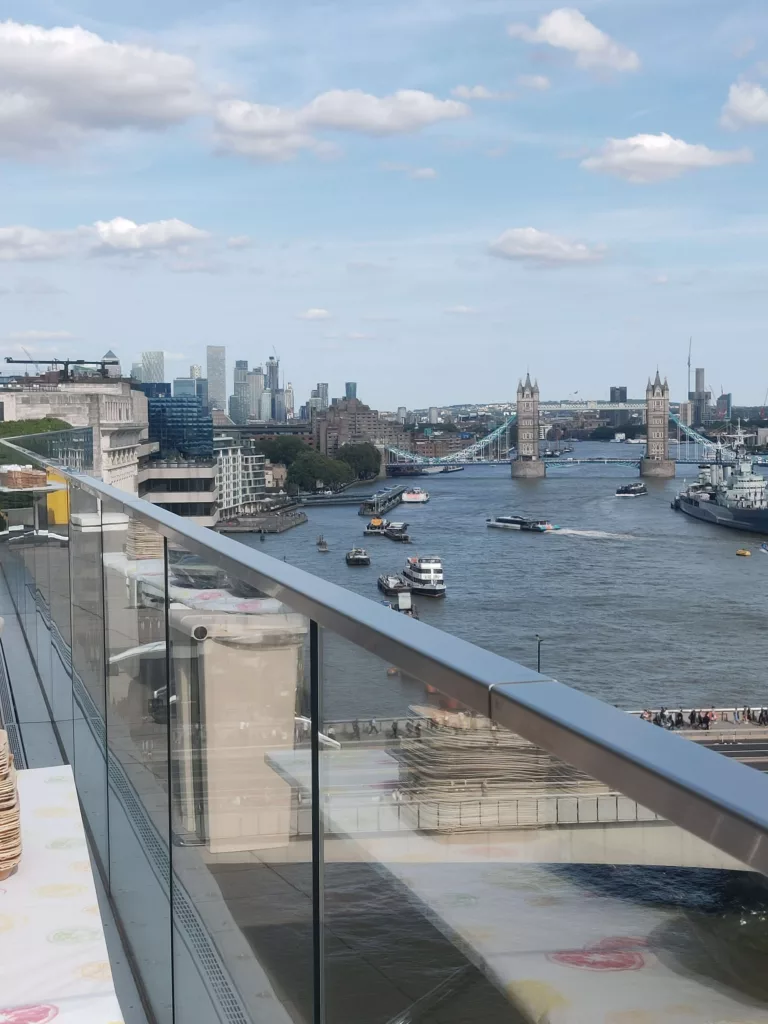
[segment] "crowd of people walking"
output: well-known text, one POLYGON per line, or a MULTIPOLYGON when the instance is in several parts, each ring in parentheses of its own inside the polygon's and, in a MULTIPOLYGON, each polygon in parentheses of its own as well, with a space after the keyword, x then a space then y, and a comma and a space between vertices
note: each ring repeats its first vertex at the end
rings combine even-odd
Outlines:
POLYGON ((764 726, 768 725, 768 709, 762 708, 758 711, 746 705, 742 709, 736 708, 732 711, 710 709, 691 709, 689 713, 682 710, 671 711, 662 706, 657 712, 647 709, 640 714, 640 718, 662 728, 671 729, 699 729, 708 730, 717 721, 764 726))

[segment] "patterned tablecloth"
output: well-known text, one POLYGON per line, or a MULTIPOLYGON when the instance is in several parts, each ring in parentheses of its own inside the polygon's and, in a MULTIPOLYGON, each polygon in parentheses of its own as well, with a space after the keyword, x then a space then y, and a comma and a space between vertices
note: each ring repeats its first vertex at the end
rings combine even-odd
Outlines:
POLYGON ((22 771, 17 774, 22 816, 23 859, 16 873, 0 883, 0 1024, 122 1024, 122 1016, 114 989, 91 867, 71 769, 67 766, 22 771))

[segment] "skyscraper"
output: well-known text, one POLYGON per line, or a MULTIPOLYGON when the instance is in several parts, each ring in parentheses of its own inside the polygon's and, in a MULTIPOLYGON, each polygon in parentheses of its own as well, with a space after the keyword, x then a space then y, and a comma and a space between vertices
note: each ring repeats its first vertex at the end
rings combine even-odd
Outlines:
POLYGON ((176 455, 209 458, 213 455, 213 431, 212 420, 196 397, 149 397, 148 402, 149 439, 160 443, 160 458, 166 458, 176 455))
POLYGON ((230 416, 235 423, 241 424, 246 423, 250 409, 250 387, 248 379, 248 360, 236 360, 235 365, 233 394, 229 404, 230 416))
POLYGON ((266 388, 273 392, 279 388, 279 360, 272 356, 267 359, 266 368, 266 388))
POLYGON ((207 371, 209 403, 211 408, 226 411, 226 350, 224 346, 215 346, 209 345, 206 350, 207 362, 207 371))
POLYGON ((294 392, 292 383, 288 382, 285 389, 285 410, 287 419, 292 419, 294 416, 294 392))
POLYGON ((105 360, 109 360, 110 362, 106 367, 107 375, 111 378, 121 378, 121 369, 120 364, 114 352, 110 348, 102 358, 105 360))
POLYGON ((615 403, 626 403, 627 399, 627 387, 623 386, 610 386, 610 402, 615 403))
POLYGON ((142 362, 134 362, 131 366, 131 378, 136 381, 141 382, 143 378, 142 371, 142 362))
POLYGON ((254 418, 260 418, 261 396, 265 387, 264 373, 261 366, 257 366, 247 372, 247 379, 249 398, 249 415, 254 418))
POLYGON ((692 405, 692 422, 693 426, 705 425, 711 421, 711 402, 712 394, 705 382, 705 368, 695 368, 695 390, 689 393, 688 398, 692 405))
POLYGON ((194 378, 175 378, 173 381, 173 398, 190 397, 196 397, 196 382, 194 378))
POLYGON ((329 387, 328 383, 318 383, 316 390, 319 401, 319 407, 320 411, 327 411, 329 404, 329 387))
POLYGON ((165 378, 164 361, 164 353, 161 351, 146 351, 141 353, 142 367, 142 381, 145 383, 158 383, 163 382, 165 378))
POLYGON ((268 421, 272 419, 273 412, 273 408, 272 404, 273 400, 272 390, 266 389, 261 393, 260 404, 260 409, 258 418, 263 421, 268 421))
POLYGON ((198 379, 202 377, 202 367, 198 364, 190 364, 189 376, 194 379, 198 379))
POLYGON ((345 382, 345 397, 347 400, 357 398, 357 382, 345 382))

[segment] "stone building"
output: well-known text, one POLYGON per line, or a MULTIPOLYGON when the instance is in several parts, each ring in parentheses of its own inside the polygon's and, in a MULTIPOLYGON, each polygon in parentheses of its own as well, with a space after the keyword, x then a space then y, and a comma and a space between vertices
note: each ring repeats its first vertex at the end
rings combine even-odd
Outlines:
POLYGON ((520 478, 539 478, 545 476, 545 465, 539 455, 540 424, 539 407, 539 388, 536 380, 532 383, 528 372, 524 381, 519 382, 517 392, 517 424, 518 432, 517 455, 511 466, 512 476, 520 478))
POLYGON ((662 382, 658 369, 653 383, 649 378, 646 391, 646 412, 647 438, 646 455, 641 461, 640 471, 642 476, 667 477, 675 477, 675 462, 669 458, 669 387, 666 379, 662 382))
POLYGON ((372 409, 356 398, 339 400, 325 410, 316 412, 313 417, 313 435, 315 447, 323 454, 334 457, 342 445, 368 442, 381 446, 391 445, 403 449, 410 449, 410 435, 405 431, 400 423, 387 421, 381 418, 379 412, 372 409))

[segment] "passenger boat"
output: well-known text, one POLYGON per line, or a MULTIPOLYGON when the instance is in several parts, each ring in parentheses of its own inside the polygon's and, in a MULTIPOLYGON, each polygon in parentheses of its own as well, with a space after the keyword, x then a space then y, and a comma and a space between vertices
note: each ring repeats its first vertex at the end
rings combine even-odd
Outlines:
POLYGON ((632 498, 649 494, 645 484, 641 482, 638 482, 620 486, 616 491, 616 497, 630 497, 632 498))
POLYGON ((384 536, 386 530, 390 525, 387 520, 379 517, 373 517, 364 529, 364 534, 371 536, 384 536))
POLYGON ((427 503, 430 499, 430 494, 419 487, 412 487, 402 493, 401 500, 404 503, 427 503))
POLYGON ((393 522, 389 524, 384 532, 386 537, 392 540, 404 543, 410 543, 410 538, 407 532, 408 523, 393 522))
POLYGON ((492 519, 490 518, 486 520, 486 524, 489 528, 493 528, 511 530, 519 530, 533 532, 547 532, 559 530, 560 527, 552 524, 546 520, 537 520, 529 519, 519 516, 500 516, 492 519))
POLYGON ((410 583, 398 574, 383 574, 377 579, 377 584, 380 590, 388 596, 395 596, 401 593, 410 593, 412 588, 410 583))
POLYGON ((366 550, 362 548, 354 548, 346 553, 345 559, 348 566, 369 566, 371 562, 370 556, 366 550))
POLYGON ((407 559, 402 575, 411 586, 413 593, 434 597, 440 597, 445 596, 446 590, 442 560, 436 556, 414 556, 407 559))
POLYGON ((321 534, 317 539, 316 544, 318 551, 322 553, 327 553, 329 550, 328 543, 321 534))

